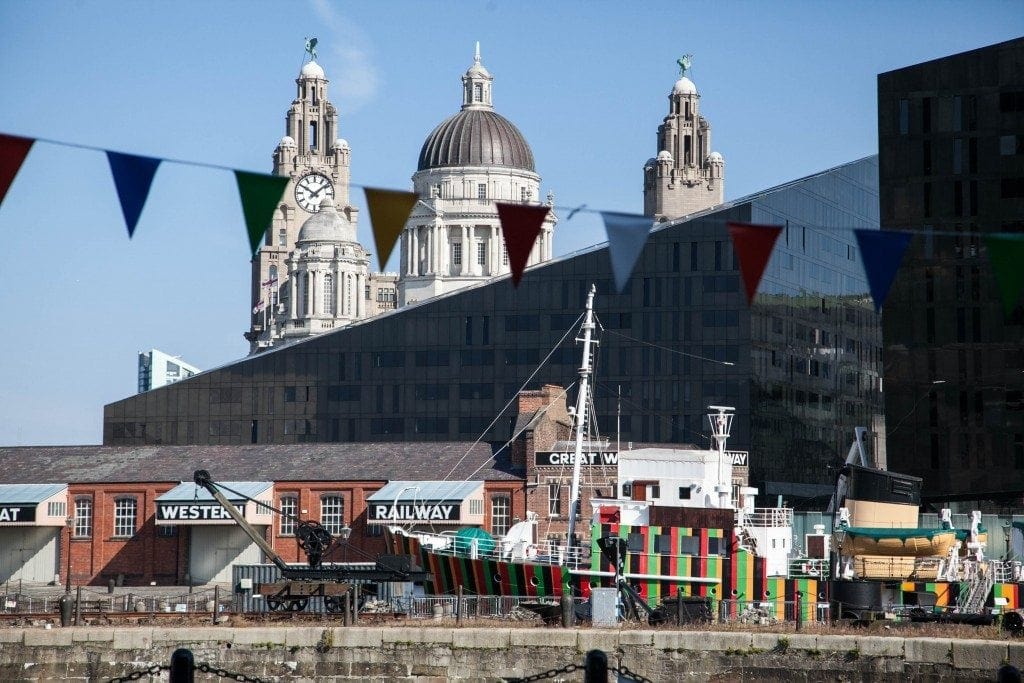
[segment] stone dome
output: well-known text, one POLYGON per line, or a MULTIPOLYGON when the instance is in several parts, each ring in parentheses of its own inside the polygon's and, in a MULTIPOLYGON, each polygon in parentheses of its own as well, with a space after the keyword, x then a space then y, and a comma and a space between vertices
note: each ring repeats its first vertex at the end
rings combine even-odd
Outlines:
POLYGON ((330 197, 325 197, 322 201, 317 212, 305 221, 300 229, 296 243, 311 242, 356 242, 355 229, 346 218, 338 212, 333 201, 330 197))
POLYGON ((708 155, 707 159, 709 163, 724 163, 723 157, 718 151, 713 151, 708 155))
POLYGON ((349 149, 349 144, 347 140, 338 137, 335 141, 331 149, 349 149))
POLYGON ((437 126, 424 143, 419 156, 417 171, 441 167, 476 166, 500 166, 535 171, 533 154, 525 139, 515 125, 504 117, 490 109, 463 109, 437 126))
POLYGON ((657 161, 672 161, 673 158, 671 153, 666 150, 661 150, 657 156, 657 161))
POLYGON ((292 137, 285 135, 280 141, 279 145, 282 147, 296 147, 296 142, 292 137))
POLYGON ((684 76, 677 80, 673 87, 672 94, 675 95, 697 95, 697 90, 695 84, 688 78, 684 76))
POLYGON ((301 77, 306 77, 324 79, 325 77, 325 73, 322 67, 314 61, 310 61, 303 66, 301 70, 301 77))

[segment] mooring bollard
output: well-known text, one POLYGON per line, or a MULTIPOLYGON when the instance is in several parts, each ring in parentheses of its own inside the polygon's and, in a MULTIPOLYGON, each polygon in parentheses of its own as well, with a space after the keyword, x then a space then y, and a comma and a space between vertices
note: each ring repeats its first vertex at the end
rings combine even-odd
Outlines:
POLYGON ((584 683, 607 683, 608 679, 608 662, 606 653, 601 650, 594 649, 587 652, 584 664, 584 683))
POLYGON ((169 683, 194 683, 194 671, 195 667, 193 653, 189 650, 185 648, 180 648, 175 650, 171 657, 169 677, 169 683))
POLYGON ((574 600, 571 595, 567 595, 563 594, 560 599, 561 617, 562 627, 567 628, 572 628, 575 624, 574 600))
POLYGON ((61 626, 66 627, 71 626, 72 622, 73 604, 73 599, 71 593, 65 593, 58 600, 59 605, 61 626))

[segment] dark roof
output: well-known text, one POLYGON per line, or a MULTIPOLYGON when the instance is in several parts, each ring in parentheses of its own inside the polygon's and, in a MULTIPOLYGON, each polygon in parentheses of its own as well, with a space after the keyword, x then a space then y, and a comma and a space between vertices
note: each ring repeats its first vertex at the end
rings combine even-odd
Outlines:
POLYGON ((495 449, 489 443, 457 442, 370 442, 318 444, 223 446, 80 446, 0 447, 0 483, 94 483, 191 481, 194 470, 207 469, 216 481, 371 481, 406 480, 463 480, 512 481, 522 478, 522 473, 513 473, 507 448, 495 456, 495 449))
POLYGON ((531 149, 518 129, 506 118, 491 110, 466 109, 455 114, 438 125, 425 141, 418 160, 418 171, 441 167, 476 166, 501 166, 535 171, 534 160, 531 149))

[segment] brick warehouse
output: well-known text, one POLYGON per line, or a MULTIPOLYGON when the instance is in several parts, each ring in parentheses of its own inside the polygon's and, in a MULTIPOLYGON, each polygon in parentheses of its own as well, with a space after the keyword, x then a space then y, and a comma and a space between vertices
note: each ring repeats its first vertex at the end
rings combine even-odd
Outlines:
MULTIPOLYGON (((489 444, 460 442, 420 444, 407 442, 402 444, 349 444, 235 447, 185 446, 137 447, 0 447, 0 489, 16 491, 29 485, 66 484, 66 510, 73 523, 38 527, 31 522, 0 523, 0 546, 14 550, 0 580, 65 581, 70 539, 72 584, 102 585, 119 577, 128 585, 178 585, 228 579, 231 561, 260 562, 246 538, 243 547, 230 545, 240 531, 232 520, 220 527, 156 524, 157 500, 183 481, 190 481, 195 469, 208 469, 219 482, 270 482, 275 506, 288 499, 299 517, 352 528, 349 543, 324 559, 328 561, 364 561, 385 549, 378 528, 367 524, 366 499, 388 482, 379 477, 384 472, 395 480, 426 481, 438 478, 450 469, 454 480, 474 478, 481 481, 485 499, 483 525, 496 532, 526 514, 522 473, 513 473, 508 454, 496 453, 489 444), (198 565, 212 571, 202 555, 228 552, 214 576, 193 576, 198 565), (329 501, 331 520, 322 519, 329 501)), ((301 562, 305 559, 287 527, 283 531, 280 517, 263 527, 264 537, 287 562, 301 562)))

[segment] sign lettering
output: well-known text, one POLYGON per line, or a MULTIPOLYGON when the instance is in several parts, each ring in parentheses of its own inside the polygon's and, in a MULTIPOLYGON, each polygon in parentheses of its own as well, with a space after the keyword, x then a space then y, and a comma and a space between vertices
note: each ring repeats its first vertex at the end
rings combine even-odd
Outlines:
POLYGON ((731 456, 733 466, 746 466, 748 463, 748 451, 726 451, 726 456, 731 456))
POLYGON ((36 505, 10 505, 8 506, 0 506, 0 523, 17 523, 34 522, 36 515, 36 505))
POLYGON ((377 521, 459 521, 461 514, 461 506, 457 504, 441 504, 421 503, 411 504, 375 503, 368 506, 369 519, 377 521))
MULTIPOLYGON (((218 503, 157 503, 157 521, 232 521, 231 517, 227 510, 218 503)), ((237 506, 241 513, 245 514, 244 504, 237 506)))
MULTIPOLYGON (((535 466, 561 466, 565 465, 572 466, 574 462, 574 453, 568 452, 555 452, 537 451, 535 455, 535 466)), ((610 451, 581 453, 581 466, 616 466, 618 462, 618 453, 610 451)))

